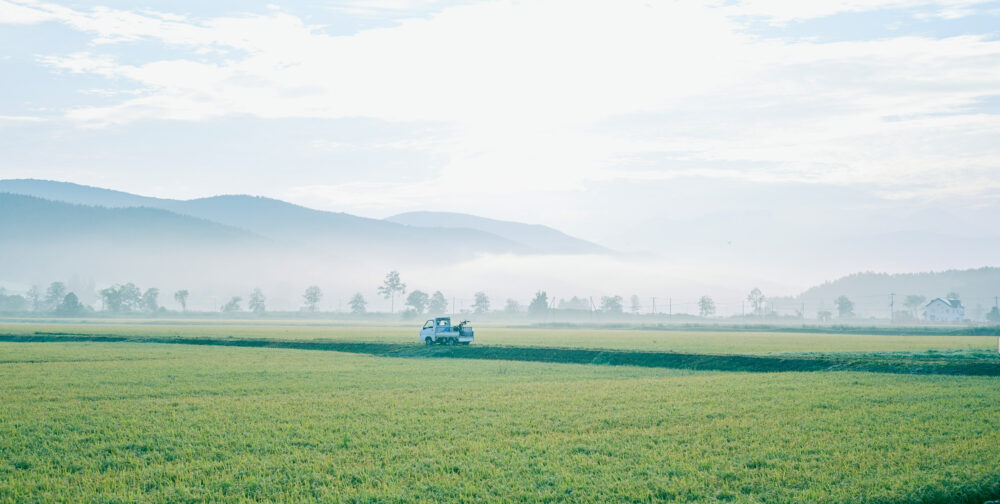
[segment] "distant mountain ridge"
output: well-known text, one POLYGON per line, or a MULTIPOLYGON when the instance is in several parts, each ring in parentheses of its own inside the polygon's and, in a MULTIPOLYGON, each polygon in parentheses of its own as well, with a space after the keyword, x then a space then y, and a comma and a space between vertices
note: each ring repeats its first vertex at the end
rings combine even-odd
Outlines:
POLYGON ((386 218, 387 221, 418 227, 432 227, 456 229, 474 229, 487 232, 515 242, 526 244, 543 253, 587 253, 604 254, 612 252, 605 247, 573 237, 550 227, 484 218, 460 213, 419 211, 399 214, 386 218))
POLYGON ((943 298, 950 293, 956 293, 966 307, 969 317, 975 316, 971 311, 979 307, 987 310, 995 303, 995 296, 1000 296, 1000 267, 984 267, 972 269, 932 272, 892 274, 868 272, 854 274, 807 289, 795 298, 800 303, 833 305, 833 300, 842 295, 847 297, 856 303, 879 307, 876 311, 888 313, 889 294, 895 294, 895 308, 903 311, 905 298, 910 295, 923 296, 926 302, 939 297, 943 298))
POLYGON ((419 226, 407 223, 361 217, 344 213, 315 210, 270 198, 242 195, 226 195, 190 200, 178 200, 147 197, 124 192, 64 182, 29 179, 0 180, 0 192, 28 195, 55 201, 112 208, 135 207, 156 208, 241 229, 275 240, 308 245, 316 248, 333 247, 349 250, 402 248, 412 254, 442 259, 453 259, 459 256, 467 257, 480 253, 513 253, 518 254, 557 253, 572 254, 610 252, 604 247, 571 237, 551 228, 499 221, 458 214, 472 224, 463 226, 445 225, 419 226), (423 246, 428 234, 428 228, 433 229, 436 247, 423 246))

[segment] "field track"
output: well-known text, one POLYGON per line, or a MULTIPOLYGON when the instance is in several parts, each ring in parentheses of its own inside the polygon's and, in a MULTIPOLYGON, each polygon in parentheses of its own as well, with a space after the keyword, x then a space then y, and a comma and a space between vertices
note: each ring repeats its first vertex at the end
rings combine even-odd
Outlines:
POLYGON ((0 334, 0 342, 120 342, 272 348, 341 352, 403 358, 447 358, 581 364, 614 365, 680 369, 750 372, 790 372, 857 371, 900 374, 927 374, 981 376, 1000 376, 1000 358, 953 356, 943 353, 895 354, 830 354, 814 356, 777 356, 718 354, 540 347, 490 346, 426 347, 422 345, 369 342, 305 341, 250 338, 198 338, 152 337, 44 332, 29 334, 0 334))

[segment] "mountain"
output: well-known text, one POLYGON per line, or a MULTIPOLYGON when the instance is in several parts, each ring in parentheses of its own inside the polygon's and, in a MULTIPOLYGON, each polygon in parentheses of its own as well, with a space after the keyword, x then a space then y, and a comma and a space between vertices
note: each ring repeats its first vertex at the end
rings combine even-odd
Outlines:
POLYGON ((608 254, 610 250, 597 244, 573 237, 547 226, 527 224, 509 221, 496 220, 458 213, 420 211, 399 214, 385 219, 388 221, 409 226, 426 228, 467 229, 475 230, 496 235, 511 241, 523 244, 539 252, 553 254, 608 254))
POLYGON ((63 182, 33 179, 7 179, 0 181, 0 193, 7 193, 34 196, 38 198, 82 205, 110 207, 156 207, 160 204, 169 201, 160 199, 142 196, 124 192, 63 182))
POLYGON ((29 196, 0 193, 0 232, 4 246, 0 248, 0 279, 23 281, 38 277, 66 277, 82 272, 101 277, 117 277, 118 273, 137 274, 152 271, 210 269, 236 263, 236 259, 247 258, 255 254, 272 253, 278 246, 270 240, 243 230, 154 208, 108 208, 57 202, 29 196))
POLYGON ((19 180, 0 180, 0 192, 23 194, 63 202, 116 208, 137 206, 167 210, 176 214, 199 218, 240 229, 281 242, 308 246, 317 251, 327 250, 341 256, 356 254, 389 257, 404 255, 409 259, 444 261, 471 257, 479 253, 511 253, 524 254, 540 252, 531 247, 497 235, 474 229, 441 228, 428 230, 377 219, 365 218, 344 213, 315 210, 270 198, 241 195, 227 195, 188 200, 151 198, 127 193, 63 182, 23 179, 19 180), (427 241, 432 236, 433 245, 427 241))
POLYGON ((872 313, 881 316, 888 315, 889 293, 895 293, 896 310, 903 310, 906 297, 912 295, 923 296, 927 301, 953 293, 958 294, 968 310, 967 314, 972 317, 977 306, 987 308, 995 303, 995 296, 1000 295, 1000 267, 983 267, 983 268, 917 273, 893 274, 867 272, 854 274, 810 288, 798 296, 797 300, 811 305, 824 303, 828 307, 833 307, 833 300, 842 295, 846 296, 858 305, 869 306, 872 313))

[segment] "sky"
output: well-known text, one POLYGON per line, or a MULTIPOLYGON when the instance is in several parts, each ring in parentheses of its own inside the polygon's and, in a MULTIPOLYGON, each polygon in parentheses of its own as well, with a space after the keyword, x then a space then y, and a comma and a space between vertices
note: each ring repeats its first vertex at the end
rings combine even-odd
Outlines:
POLYGON ((994 255, 991 222, 1000 206, 1000 2, 937 0, 591 2, 542 0, 485 2, 383 1, 320 2, 186 1, 105 2, 0 0, 0 178, 50 178, 161 197, 188 198, 237 193, 264 195, 316 208, 380 218, 412 210, 452 211, 548 225, 627 253, 680 265, 682 277, 725 270, 795 289, 856 271, 918 271, 983 266, 994 255), (875 252, 916 249, 921 254, 875 257, 875 252))

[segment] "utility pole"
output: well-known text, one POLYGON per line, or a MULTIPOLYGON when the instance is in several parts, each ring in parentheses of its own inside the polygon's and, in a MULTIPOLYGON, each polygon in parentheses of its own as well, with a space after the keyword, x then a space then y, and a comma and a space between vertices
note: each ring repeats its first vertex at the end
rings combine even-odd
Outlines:
POLYGON ((668 319, 672 320, 672 297, 668 297, 668 319))
POLYGON ((745 300, 742 300, 741 303, 741 318, 744 324, 745 322, 745 300))
POLYGON ((652 297, 652 308, 651 306, 652 313, 655 317, 656 313, 656 306, 655 304, 656 300, 656 296, 652 297))
POLYGON ((890 293, 890 324, 894 323, 894 293, 890 293))

